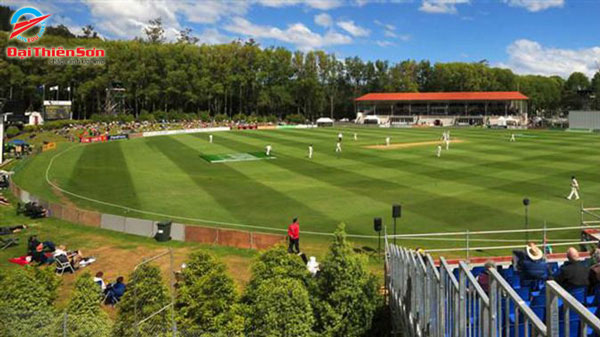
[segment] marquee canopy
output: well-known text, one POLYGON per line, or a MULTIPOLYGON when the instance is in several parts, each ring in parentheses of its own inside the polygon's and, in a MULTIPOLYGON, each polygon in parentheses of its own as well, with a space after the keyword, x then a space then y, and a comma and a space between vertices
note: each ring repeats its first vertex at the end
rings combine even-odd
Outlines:
POLYGON ((505 92, 434 92, 412 93, 370 93, 355 99, 355 101, 373 102, 384 101, 405 101, 409 102, 428 101, 505 101, 521 101, 528 100, 528 97, 517 91, 509 91, 505 92))

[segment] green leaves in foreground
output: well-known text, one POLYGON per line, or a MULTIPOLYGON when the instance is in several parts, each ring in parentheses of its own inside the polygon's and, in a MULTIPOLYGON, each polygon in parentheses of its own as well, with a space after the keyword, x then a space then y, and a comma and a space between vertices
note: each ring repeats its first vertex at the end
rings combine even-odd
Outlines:
POLYGON ((78 277, 69 303, 65 313, 66 317, 64 321, 57 322, 58 327, 56 330, 58 335, 62 335, 66 327, 67 336, 74 337, 106 337, 110 336, 111 328, 111 323, 107 315, 101 308, 101 303, 103 296, 99 285, 94 282, 92 276, 87 272, 78 277))

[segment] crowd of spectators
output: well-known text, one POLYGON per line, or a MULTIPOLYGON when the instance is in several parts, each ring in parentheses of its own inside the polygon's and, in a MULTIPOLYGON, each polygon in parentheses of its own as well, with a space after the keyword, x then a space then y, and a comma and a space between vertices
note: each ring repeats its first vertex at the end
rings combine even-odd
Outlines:
MULTIPOLYGON (((525 250, 513 251, 513 267, 520 279, 520 287, 527 287, 533 291, 542 289, 546 280, 553 280, 566 290, 572 293, 580 292, 589 296, 594 295, 600 295, 600 249, 596 248, 588 259, 582 259, 577 249, 573 247, 568 248, 566 252, 566 261, 555 271, 545 258, 543 252, 533 243, 529 243, 525 250)), ((488 261, 485 265, 485 271, 478 276, 478 283, 486 293, 489 289, 489 276, 488 269, 497 267, 493 261, 488 261)))

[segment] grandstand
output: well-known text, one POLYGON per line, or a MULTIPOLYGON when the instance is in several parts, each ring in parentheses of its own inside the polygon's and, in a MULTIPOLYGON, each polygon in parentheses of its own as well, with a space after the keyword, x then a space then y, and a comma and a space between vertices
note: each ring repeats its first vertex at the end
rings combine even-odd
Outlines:
MULTIPOLYGON (((534 336, 579 337, 600 335, 600 322, 597 311, 600 304, 600 293, 598 286, 592 289, 582 288, 564 289, 550 277, 546 282, 524 283, 520 274, 511 263, 511 257, 493 257, 498 266, 487 269, 488 289, 484 290, 476 278, 487 271, 481 263, 489 258, 450 260, 440 257, 437 261, 426 251, 417 251, 398 246, 389 242, 393 236, 385 236, 385 273, 388 301, 390 309, 393 329, 392 336, 414 336, 477 337, 481 336, 498 337, 534 336)), ((566 259, 564 254, 545 254, 549 275, 555 275, 566 259)), ((597 244, 597 240, 580 242, 597 244)), ((575 244, 571 242, 563 245, 575 244)))
POLYGON ((528 97, 517 91, 513 92, 442 92, 420 93, 370 93, 355 99, 357 106, 357 112, 356 124, 374 124, 403 127, 418 126, 484 126, 507 128, 519 128, 527 126, 527 105, 528 97))

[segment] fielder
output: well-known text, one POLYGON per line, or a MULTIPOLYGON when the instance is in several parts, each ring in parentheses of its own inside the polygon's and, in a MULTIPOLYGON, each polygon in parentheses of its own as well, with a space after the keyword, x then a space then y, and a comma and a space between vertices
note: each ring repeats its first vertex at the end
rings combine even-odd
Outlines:
POLYGON ((269 156, 270 156, 271 151, 272 149, 271 145, 267 145, 266 148, 266 155, 269 156))
POLYGON ((450 150, 449 149, 450 142, 449 137, 444 140, 444 141, 446 149, 446 150, 450 150))
POLYGON ((516 134, 512 133, 510 138, 510 142, 515 142, 516 140, 515 135, 516 134))
POLYGON ((386 146, 389 146, 390 144, 391 138, 390 137, 386 137, 386 141, 385 139, 386 143, 386 146))
POLYGON ((358 140, 357 135, 357 133, 354 133, 354 141, 357 141, 358 140))
POLYGON ((308 158, 311 159, 312 159, 313 155, 313 146, 311 143, 308 148, 308 158))
POLYGON ((341 142, 343 137, 343 134, 340 132, 338 135, 338 142, 341 142))
POLYGON ((213 143, 213 136, 211 133, 209 136, 209 143, 213 143))
POLYGON ((442 147, 441 145, 438 145, 436 149, 436 155, 438 158, 441 157, 442 147))
POLYGON ((338 140, 337 144, 336 142, 336 147, 335 152, 337 153, 341 153, 342 151, 341 144, 341 140, 338 140))
POLYGON ((579 191, 579 185, 577 180, 576 180, 575 176, 572 176, 571 185, 571 192, 567 198, 568 200, 572 200, 572 197, 575 196, 575 200, 576 200, 580 199, 578 191, 579 191))

